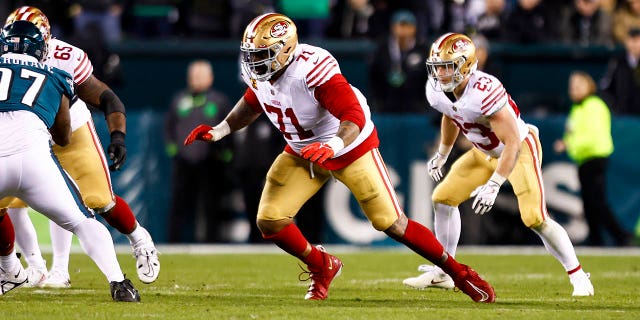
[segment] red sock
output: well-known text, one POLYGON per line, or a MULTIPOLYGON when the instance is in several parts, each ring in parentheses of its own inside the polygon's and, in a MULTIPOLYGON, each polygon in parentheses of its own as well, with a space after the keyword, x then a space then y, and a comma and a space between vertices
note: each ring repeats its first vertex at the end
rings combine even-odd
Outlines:
POLYGON ((322 266, 323 262, 321 252, 316 247, 312 246, 311 252, 304 258, 303 254, 307 248, 308 242, 299 229, 293 222, 274 235, 263 235, 264 238, 271 241, 286 252, 298 258, 308 265, 311 266, 322 266))
POLYGON ((451 256, 447 254, 447 259, 444 263, 439 265, 440 268, 452 277, 462 271, 463 269, 462 265, 458 262, 451 256))
POLYGON ((126 201, 116 195, 115 198, 115 205, 112 209, 107 212, 102 214, 102 217, 106 220, 108 224, 116 229, 123 234, 129 234, 135 230, 136 224, 136 219, 131 209, 126 201))
POLYGON ((428 228, 408 218, 408 224, 404 236, 400 241, 412 250, 436 265, 440 266, 443 270, 449 274, 455 274, 463 268, 461 266, 457 261, 447 254, 447 259, 442 262, 443 255, 445 252, 442 245, 428 228))
POLYGON ((578 265, 577 267, 571 270, 567 271, 567 274, 570 275, 580 270, 581 269, 581 265, 578 265))
POLYGON ((0 216, 0 256, 7 256, 13 252, 15 239, 15 234, 13 225, 11 220, 8 214, 3 215, 5 216, 0 216))

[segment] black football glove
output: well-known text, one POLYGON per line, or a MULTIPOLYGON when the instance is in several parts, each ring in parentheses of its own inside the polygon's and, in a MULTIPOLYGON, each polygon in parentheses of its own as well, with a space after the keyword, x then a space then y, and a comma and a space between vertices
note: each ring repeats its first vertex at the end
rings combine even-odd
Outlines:
POLYGON ((126 158, 125 133, 116 130, 111 133, 111 141, 107 149, 108 156, 112 163, 108 168, 112 171, 116 171, 120 169, 124 163, 126 158))

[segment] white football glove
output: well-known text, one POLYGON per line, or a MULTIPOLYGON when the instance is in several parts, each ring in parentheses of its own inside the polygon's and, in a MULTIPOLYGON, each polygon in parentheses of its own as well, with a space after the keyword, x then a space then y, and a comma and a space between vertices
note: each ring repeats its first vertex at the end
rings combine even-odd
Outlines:
POLYGON ((442 168, 446 162, 448 157, 447 155, 444 155, 437 151, 434 156, 430 159, 427 165, 428 169, 428 173, 431 178, 436 182, 440 181, 443 177, 442 168))
POLYGON ((490 210, 494 204, 499 191, 501 185, 499 183, 492 180, 490 180, 485 184, 478 187, 472 192, 470 196, 475 198, 472 207, 476 214, 482 215, 490 210))

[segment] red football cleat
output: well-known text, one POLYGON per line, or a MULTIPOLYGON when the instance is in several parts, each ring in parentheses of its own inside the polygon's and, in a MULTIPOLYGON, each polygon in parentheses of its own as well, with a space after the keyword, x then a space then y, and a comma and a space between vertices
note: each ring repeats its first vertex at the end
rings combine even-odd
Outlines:
POLYGON ((332 255, 328 254, 322 246, 318 245, 317 249, 321 251, 323 255, 324 265, 318 269, 309 267, 309 271, 305 271, 301 274, 308 274, 309 278, 305 279, 300 278, 301 281, 305 281, 311 278, 311 283, 305 296, 305 300, 323 300, 327 299, 329 287, 334 278, 340 275, 343 264, 340 259, 332 255))
POLYGON ((495 292, 491 285, 480 277, 476 271, 466 265, 462 265, 465 269, 453 277, 455 285, 458 288, 470 297, 475 302, 493 303, 495 300, 495 292))

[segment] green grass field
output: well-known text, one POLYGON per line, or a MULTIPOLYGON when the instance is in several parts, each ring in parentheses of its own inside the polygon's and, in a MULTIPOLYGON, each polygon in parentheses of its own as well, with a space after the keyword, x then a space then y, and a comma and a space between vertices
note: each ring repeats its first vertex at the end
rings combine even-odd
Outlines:
POLYGON ((327 245, 328 250, 336 252, 345 264, 342 275, 333 282, 328 301, 303 301, 308 282, 298 282, 299 267, 296 259, 270 250, 266 253, 183 254, 165 253, 161 255, 162 270, 159 280, 151 285, 141 284, 136 277, 133 257, 123 254, 118 256, 124 271, 140 291, 142 303, 112 303, 106 280, 89 258, 81 254, 73 254, 71 258, 72 289, 52 289, 20 288, 0 297, 0 315, 7 319, 336 319, 538 319, 640 319, 640 257, 637 250, 634 254, 610 252, 603 254, 580 254, 581 262, 590 273, 596 292, 595 297, 575 298, 571 296, 572 288, 560 265, 549 255, 537 253, 533 255, 477 252, 462 249, 457 256, 460 261, 471 265, 494 286, 497 296, 496 304, 476 304, 461 292, 435 289, 419 291, 404 287, 401 282, 406 277, 417 275, 416 267, 425 261, 405 249, 392 250, 338 251, 327 245))

